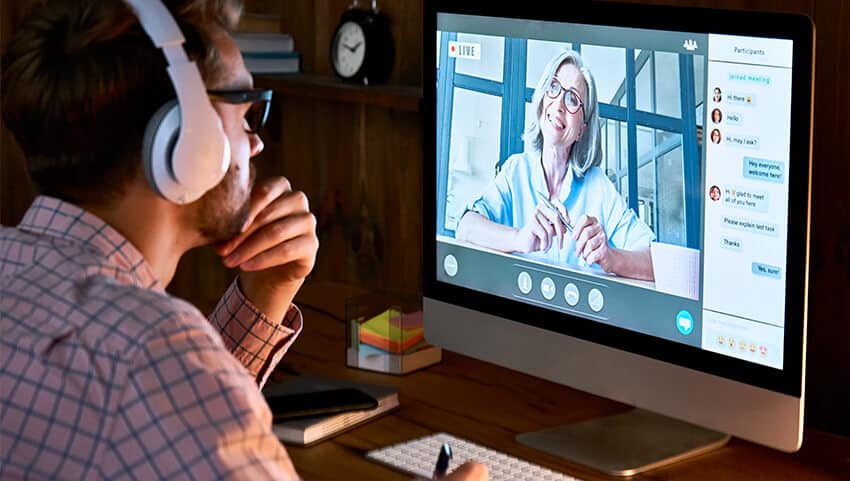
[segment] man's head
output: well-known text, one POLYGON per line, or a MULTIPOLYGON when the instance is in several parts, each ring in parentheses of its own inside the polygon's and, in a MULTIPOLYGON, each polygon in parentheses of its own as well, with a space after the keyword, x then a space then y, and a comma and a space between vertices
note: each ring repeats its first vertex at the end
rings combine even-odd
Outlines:
MULTIPOLYGON (((153 45, 129 7, 122 0, 55 0, 41 4, 33 10, 31 18, 18 29, 2 59, 2 112, 5 121, 24 151, 31 177, 43 193, 81 204, 105 204, 121 198, 129 184, 141 175, 141 148, 144 131, 150 117, 161 105, 175 96, 167 71, 163 53, 153 45)), ((235 25, 241 9, 241 0, 165 0, 186 39, 184 46, 190 58, 195 59, 208 89, 248 88, 252 82, 227 31, 235 25)), ((199 201, 198 212, 219 210, 212 218, 216 225, 224 217, 219 209, 201 205, 234 199, 235 180, 246 185, 249 171, 247 157, 243 163, 234 151, 228 177, 199 201)), ((223 123, 228 123, 223 114, 234 114, 245 105, 219 105, 213 104, 223 123)), ((218 239, 220 226, 208 226, 200 219, 199 229, 218 239)), ((254 143, 261 149, 258 137, 254 143)))

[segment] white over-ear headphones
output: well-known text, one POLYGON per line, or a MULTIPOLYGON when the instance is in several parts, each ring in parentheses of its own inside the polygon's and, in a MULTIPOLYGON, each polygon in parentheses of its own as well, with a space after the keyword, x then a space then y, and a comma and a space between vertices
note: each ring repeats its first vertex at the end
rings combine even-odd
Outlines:
POLYGON ((168 63, 167 70, 177 95, 177 100, 166 103, 152 117, 148 123, 143 141, 142 156, 144 171, 149 183, 162 197, 179 204, 188 203, 198 199, 207 191, 219 183, 227 171, 230 161, 230 147, 219 117, 209 101, 204 83, 194 62, 190 61, 183 47, 184 37, 171 14, 160 0, 125 0, 137 16, 141 25, 156 46, 162 50, 168 63))

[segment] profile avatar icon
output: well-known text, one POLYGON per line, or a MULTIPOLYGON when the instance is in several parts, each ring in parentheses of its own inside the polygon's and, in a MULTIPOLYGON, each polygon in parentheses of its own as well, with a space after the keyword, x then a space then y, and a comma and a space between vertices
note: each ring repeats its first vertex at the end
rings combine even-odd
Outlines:
POLYGON ((719 186, 715 185, 712 185, 709 190, 709 196, 712 201, 717 201, 719 200, 721 196, 721 192, 719 186))
POLYGON ((711 118, 713 123, 718 124, 722 122, 723 115, 722 114, 721 110, 717 108, 714 108, 712 112, 711 118))
POLYGON ((716 104, 717 103, 721 102, 722 98, 722 93, 720 88, 715 86, 713 100, 716 104))
POLYGON ((719 130, 717 129, 713 129, 711 133, 711 141, 716 144, 720 144, 721 140, 721 134, 719 130))

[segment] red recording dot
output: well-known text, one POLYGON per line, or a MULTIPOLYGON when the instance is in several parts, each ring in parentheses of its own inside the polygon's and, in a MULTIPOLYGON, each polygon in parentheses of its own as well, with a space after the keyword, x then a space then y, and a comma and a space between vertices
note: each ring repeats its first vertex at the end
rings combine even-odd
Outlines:
POLYGON ((455 50, 455 46, 452 46, 451 49, 452 52, 456 51, 455 50))

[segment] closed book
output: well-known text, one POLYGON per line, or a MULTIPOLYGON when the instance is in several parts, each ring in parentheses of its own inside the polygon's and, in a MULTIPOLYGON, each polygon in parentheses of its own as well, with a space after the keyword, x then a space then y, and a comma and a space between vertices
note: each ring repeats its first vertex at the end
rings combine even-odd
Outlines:
POLYGON ((378 406, 370 410, 349 412, 290 420, 273 424, 273 431, 278 438, 285 443, 299 445, 309 445, 341 433, 389 411, 398 406, 397 390, 393 387, 343 380, 323 378, 316 376, 302 375, 284 382, 267 385, 262 392, 267 397, 344 388, 356 388, 366 393, 378 400, 378 406))
POLYGON ((266 73, 296 73, 300 72, 300 55, 296 52, 255 52, 251 53, 243 53, 243 58, 248 72, 261 74, 266 73))
POLYGON ((236 33, 233 37, 242 53, 255 52, 290 52, 294 51, 294 42, 293 37, 287 34, 279 33, 236 33))

